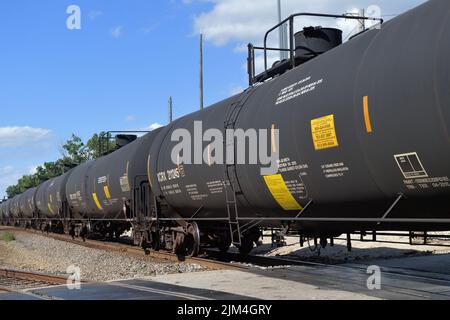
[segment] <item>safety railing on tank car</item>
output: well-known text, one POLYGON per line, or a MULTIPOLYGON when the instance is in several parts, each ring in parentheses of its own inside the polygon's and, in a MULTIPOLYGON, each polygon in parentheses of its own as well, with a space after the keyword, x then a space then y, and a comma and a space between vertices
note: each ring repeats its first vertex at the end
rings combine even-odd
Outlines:
POLYGON ((251 86, 256 83, 255 79, 257 79, 255 67, 255 50, 264 50, 264 72, 268 72, 268 57, 267 55, 268 51, 289 52, 290 68, 291 69, 295 67, 295 58, 294 29, 294 22, 297 17, 303 17, 307 16, 312 17, 331 18, 338 19, 363 20, 368 21, 377 21, 381 24, 385 21, 381 18, 365 17, 366 16, 346 15, 324 14, 316 13, 298 13, 290 16, 267 31, 264 38, 264 43, 263 47, 254 46, 253 44, 248 44, 248 65, 249 85, 251 86), (287 23, 289 26, 289 48, 273 48, 267 46, 267 41, 269 34, 287 23))

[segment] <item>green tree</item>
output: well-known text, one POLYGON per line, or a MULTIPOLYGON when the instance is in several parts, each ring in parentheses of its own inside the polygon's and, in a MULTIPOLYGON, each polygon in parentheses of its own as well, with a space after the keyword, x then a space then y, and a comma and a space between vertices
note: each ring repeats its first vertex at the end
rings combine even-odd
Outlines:
POLYGON ((95 134, 88 140, 86 144, 87 146, 87 150, 89 155, 89 159, 96 159, 100 157, 101 156, 100 143, 99 138, 105 133, 101 132, 100 134, 95 134))
POLYGON ((77 165, 81 164, 85 162, 89 159, 89 151, 87 146, 83 142, 81 138, 73 134, 69 140, 63 145, 63 157, 61 160, 65 163, 72 163, 77 165))
MULTIPOLYGON (((24 192, 28 189, 38 186, 47 180, 61 175, 72 168, 81 164, 89 160, 96 159, 101 156, 99 148, 100 147, 99 138, 104 133, 103 133, 93 135, 85 144, 82 139, 74 134, 62 145, 61 149, 62 157, 54 162, 46 162, 42 165, 37 167, 35 174, 29 175, 25 175, 19 179, 16 185, 8 187, 6 191, 9 198, 13 197, 24 192)), ((109 142, 111 150, 116 147, 115 146, 114 142, 109 142)))
POLYGON ((102 154, 109 150, 109 151, 116 150, 116 144, 115 140, 110 136, 112 135, 105 132, 100 132, 99 134, 95 134, 88 140, 86 145, 87 147, 87 151, 89 155, 89 159, 96 159, 102 156, 102 154))
POLYGON ((6 190, 8 197, 11 198, 18 194, 20 194, 19 186, 17 185, 12 185, 14 186, 9 186, 6 190))

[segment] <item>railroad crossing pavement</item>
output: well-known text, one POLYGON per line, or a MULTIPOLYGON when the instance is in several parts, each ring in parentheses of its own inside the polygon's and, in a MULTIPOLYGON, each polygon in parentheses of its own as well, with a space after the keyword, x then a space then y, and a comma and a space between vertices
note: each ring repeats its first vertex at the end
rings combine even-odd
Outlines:
POLYGON ((24 293, 9 292, 3 293, 5 292, 0 292, 0 300, 22 301, 39 300, 43 300, 38 297, 24 293))
POLYGON ((69 290, 64 286, 59 286, 35 290, 28 290, 27 294, 33 294, 33 296, 15 293, 8 293, 0 294, 0 300, 23 300, 41 298, 47 300, 158 300, 234 300, 279 299, 296 299, 301 298, 306 299, 310 298, 319 299, 371 299, 363 295, 337 290, 330 290, 314 296, 306 297, 303 293, 317 290, 314 286, 278 279, 240 271, 212 271, 193 274, 186 279, 182 277, 156 278, 149 280, 136 280, 82 285, 80 290, 69 290), (196 283, 189 284, 190 280, 196 283))
POLYGON ((0 293, 0 299, 31 299, 38 297, 45 299, 88 300, 104 299, 113 300, 228 300, 262 299, 277 300, 291 299, 305 300, 328 299, 338 300, 387 299, 443 299, 450 300, 450 255, 426 256, 387 260, 378 260, 363 264, 351 264, 334 266, 320 265, 297 266, 265 269, 254 269, 250 271, 226 270, 158 276, 145 279, 82 285, 81 290, 69 290, 64 286, 30 290, 28 293, 34 296, 25 296, 9 293, 0 293), (381 290, 368 290, 367 281, 370 275, 366 272, 369 265, 378 265, 381 269, 381 290))
POLYGON ((191 287, 224 291, 260 299, 281 300, 316 300, 331 299, 336 300, 359 299, 439 299, 450 300, 450 270, 446 273, 435 273, 427 271, 427 261, 430 261, 430 267, 438 263, 446 263, 450 268, 450 255, 446 255, 434 260, 428 260, 429 256, 405 258, 401 259, 403 267, 394 268, 388 260, 376 261, 381 270, 381 290, 369 290, 367 285, 369 278, 372 274, 367 273, 368 267, 375 264, 359 265, 353 264, 333 266, 325 265, 295 266, 265 270, 261 269, 250 272, 234 271, 216 271, 202 274, 172 275, 160 276, 153 279, 155 281, 183 286, 190 285, 191 287), (409 269, 417 266, 421 265, 419 270, 409 269), (384 263, 391 265, 385 268, 384 263), (411 263, 406 262, 411 258, 411 263))
POLYGON ((65 286, 55 286, 46 288, 26 290, 24 293, 0 293, 0 300, 34 300, 38 299, 47 300, 248 300, 249 298, 231 293, 209 290, 185 287, 145 280, 129 280, 124 281, 104 283, 82 284, 80 290, 70 290, 65 286))

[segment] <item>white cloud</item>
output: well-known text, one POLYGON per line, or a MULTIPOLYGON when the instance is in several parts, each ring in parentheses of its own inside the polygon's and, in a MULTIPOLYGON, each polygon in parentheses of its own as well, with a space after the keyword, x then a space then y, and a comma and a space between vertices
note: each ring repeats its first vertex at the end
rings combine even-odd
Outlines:
MULTIPOLYGON (((277 23, 277 2, 273 0, 246 1, 240 0, 214 0, 214 7, 208 12, 204 12, 194 18, 194 28, 196 33, 204 33, 206 41, 209 41, 216 45, 224 45, 230 43, 235 43, 239 46, 251 42, 260 46, 265 32, 277 23)), ((367 8, 373 4, 373 0, 318 0, 314 1, 308 0, 282 0, 283 18, 298 12, 312 12, 342 14, 349 12, 357 12, 357 8, 367 8)), ((356 25, 356 21, 327 19, 315 18, 299 18, 295 30, 300 30, 301 26, 318 25, 344 28, 344 34, 350 32, 356 25)), ((401 13, 425 1, 425 0, 398 1, 384 0, 378 0, 377 4, 381 10, 381 14, 389 15, 401 13)), ((278 33, 274 32, 270 43, 278 43, 278 33)))
MULTIPOLYGON (((260 73, 260 72, 264 71, 264 55, 261 53, 255 55, 255 66, 256 74, 260 73)), ((267 64, 269 69, 273 64, 275 62, 279 60, 280 60, 279 53, 278 53, 274 51, 269 51, 267 54, 267 64)), ((247 63, 245 63, 241 66, 246 70, 247 68, 247 63)))
POLYGON ((6 175, 12 173, 14 171, 14 167, 12 166, 3 166, 5 167, 0 167, 0 175, 6 175))
POLYGON ((52 136, 52 131, 47 129, 38 128, 34 128, 27 126, 23 127, 0 127, 0 147, 16 147, 28 145, 32 145, 38 142, 43 142, 49 140, 52 136))
POLYGON ((145 130, 149 130, 152 131, 157 129, 163 127, 163 125, 158 123, 154 123, 152 124, 145 129, 145 130))
POLYGON ((160 24, 156 23, 150 26, 141 28, 140 31, 145 34, 148 34, 154 31, 159 25, 160 24))
POLYGON ((33 166, 29 167, 29 169, 28 174, 33 175, 37 173, 37 170, 38 166, 33 166))
POLYGON ((88 12, 88 15, 91 20, 95 20, 98 16, 99 17, 103 15, 103 12, 101 11, 95 10, 88 12))
POLYGON ((118 37, 122 36, 123 32, 123 26, 116 26, 111 29, 111 35, 115 38, 120 38, 118 37))
POLYGON ((230 91, 230 95, 232 95, 232 96, 243 92, 244 90, 244 88, 240 86, 234 86, 230 91))
POLYGON ((13 166, 6 166, 4 167, 0 167, 0 198, 6 197, 6 188, 17 183, 17 182, 22 176, 22 174, 16 170, 13 166))
MULTIPOLYGON (((252 43, 257 46, 262 46, 265 32, 278 23, 276 0, 261 0, 255 1, 245 0, 213 0, 213 5, 211 10, 201 13, 194 18, 194 30, 196 34, 203 33, 205 40, 219 46, 230 44, 234 45, 234 53, 242 53, 247 52, 247 44, 252 43)), ((373 0, 282 0, 282 16, 287 17, 293 13, 304 12, 311 12, 341 14, 358 12, 358 8, 367 8, 373 4, 373 0)), ((356 20, 329 19, 304 17, 296 20, 295 31, 299 31, 305 26, 311 26, 336 27, 343 30, 344 39, 355 33, 357 24, 356 20)), ((388 14, 391 19, 393 14, 399 14, 427 0, 394 1, 388 0, 379 0, 375 3, 380 7, 382 16, 388 14)), ((257 52, 255 64, 257 74, 263 70, 264 61, 261 53, 257 52)), ((274 31, 268 37, 268 46, 278 47, 278 32, 274 31)), ((268 64, 269 68, 279 57, 279 52, 268 52, 268 64)))
POLYGON ((133 127, 135 128, 130 128, 128 131, 132 132, 136 132, 136 133, 137 136, 140 137, 146 134, 142 132, 146 132, 153 131, 164 126, 165 125, 163 125, 159 123, 154 123, 144 127, 138 127, 140 128, 133 127), (139 133, 137 133, 137 132, 141 132, 139 133))
POLYGON ((38 166, 31 166, 19 168, 14 167, 10 165, 6 165, 8 166, 0 167, 0 199, 6 196, 6 189, 10 186, 17 184, 18 180, 25 175, 30 175, 35 174, 38 166))
POLYGON ((134 115, 128 115, 125 119, 126 122, 132 122, 136 120, 138 118, 134 115))

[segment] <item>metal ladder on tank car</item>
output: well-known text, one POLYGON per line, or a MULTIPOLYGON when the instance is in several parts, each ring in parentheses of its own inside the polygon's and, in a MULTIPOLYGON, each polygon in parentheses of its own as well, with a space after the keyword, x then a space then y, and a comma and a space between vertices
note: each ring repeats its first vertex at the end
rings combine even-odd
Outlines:
MULTIPOLYGON (((237 177, 236 166, 236 149, 234 149, 234 161, 232 165, 227 162, 227 139, 224 139, 224 152, 225 156, 224 171, 224 188, 228 217, 228 221, 230 230, 231 242, 233 245, 240 246, 242 245, 242 237, 241 228, 239 222, 238 204, 237 197, 244 197, 237 177)), ((227 113, 224 123, 224 129, 225 137, 227 129, 235 129, 236 122, 243 107, 254 90, 250 88, 242 94, 242 96, 238 100, 232 103, 227 113)), ((233 144, 234 146, 234 139, 233 144)))

